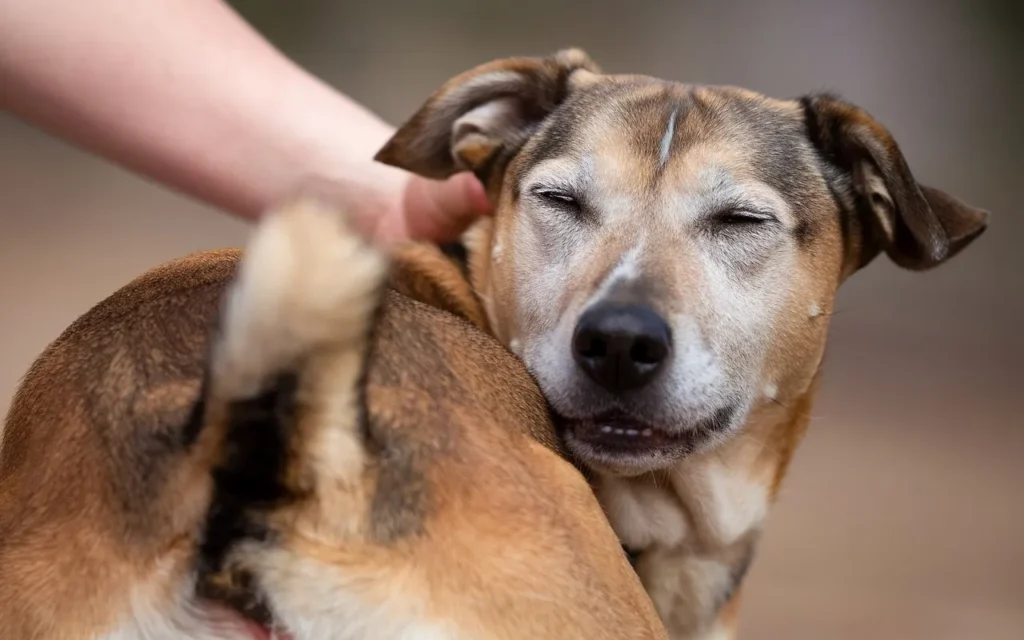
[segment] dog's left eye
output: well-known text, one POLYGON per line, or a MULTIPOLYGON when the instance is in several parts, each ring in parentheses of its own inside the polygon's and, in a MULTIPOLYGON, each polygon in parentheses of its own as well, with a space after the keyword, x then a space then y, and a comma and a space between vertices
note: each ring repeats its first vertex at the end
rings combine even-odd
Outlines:
POLYGON ((714 220, 719 223, 725 225, 762 224, 778 221, 772 214, 764 212, 741 209, 731 209, 720 212, 714 216, 714 220))
POLYGON ((550 203, 563 208, 577 209, 579 206, 577 199, 571 194, 565 191, 545 187, 533 190, 534 194, 550 203))

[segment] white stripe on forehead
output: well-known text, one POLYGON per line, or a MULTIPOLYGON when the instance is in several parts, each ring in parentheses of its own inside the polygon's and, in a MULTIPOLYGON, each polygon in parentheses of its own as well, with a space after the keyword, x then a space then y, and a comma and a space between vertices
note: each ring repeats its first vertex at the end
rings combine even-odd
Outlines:
POLYGON ((660 144, 660 148, 659 163, 661 167, 665 166, 668 160, 674 135, 679 111, 676 109, 670 115, 665 132, 660 144))

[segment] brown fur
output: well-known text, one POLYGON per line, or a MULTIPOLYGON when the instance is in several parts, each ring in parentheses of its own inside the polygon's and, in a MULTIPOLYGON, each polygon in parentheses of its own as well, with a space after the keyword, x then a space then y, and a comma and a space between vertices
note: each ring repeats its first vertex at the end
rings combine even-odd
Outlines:
POLYGON ((494 61, 460 75, 432 94, 377 156, 381 161, 429 176, 444 177, 459 169, 474 171, 488 186, 497 212, 465 235, 471 278, 494 334, 525 361, 553 408, 567 449, 592 472, 595 491, 625 545, 638 556, 636 568, 674 638, 731 638, 736 632, 737 592, 767 512, 807 426, 837 288, 881 252, 905 269, 928 270, 954 257, 986 229, 987 213, 916 181, 890 132, 862 109, 826 94, 781 101, 739 88, 690 86, 637 75, 603 75, 581 50, 569 50, 547 58, 494 61), (639 304, 666 321, 674 340, 672 359, 646 387, 618 392, 601 387, 574 359, 574 330, 587 310, 603 304, 639 304), (635 455, 635 442, 613 455, 614 435, 598 436, 599 425, 620 425, 619 434, 660 433, 672 446, 635 455))
POLYGON ((660 638, 665 633, 583 477, 561 457, 543 398, 520 362, 478 328, 485 318, 455 265, 427 246, 396 249, 389 293, 374 294, 372 256, 344 227, 334 231, 314 205, 297 203, 272 216, 249 262, 255 276, 239 275, 240 251, 201 253, 156 268, 112 295, 68 328, 34 363, 12 403, 0 452, 0 626, 6 638, 57 640, 114 637, 193 637, 186 632, 221 623, 226 637, 248 638, 237 619, 197 597, 189 584, 236 606, 268 607, 282 620, 300 619, 317 624, 294 632, 296 640, 318 637, 384 638, 406 623, 444 631, 439 637, 552 638, 660 638), (330 257, 341 241, 356 247, 334 276, 330 257), (366 281, 368 299, 346 289, 346 279, 366 281), (229 290, 246 304, 224 306, 229 290))

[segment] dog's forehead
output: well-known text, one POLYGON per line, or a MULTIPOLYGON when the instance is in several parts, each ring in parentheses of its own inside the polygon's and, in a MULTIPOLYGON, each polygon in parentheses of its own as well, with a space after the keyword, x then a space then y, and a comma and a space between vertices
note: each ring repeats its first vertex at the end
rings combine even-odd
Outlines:
POLYGON ((558 166, 550 160, 563 159, 581 169, 596 159, 613 168, 619 182, 640 187, 680 173, 680 165, 686 165, 688 171, 711 167, 761 181, 786 194, 801 186, 814 162, 798 102, 771 99, 751 91, 731 87, 697 86, 669 82, 642 76, 593 76, 574 86, 565 101, 546 119, 511 168, 518 184, 538 165, 558 166))

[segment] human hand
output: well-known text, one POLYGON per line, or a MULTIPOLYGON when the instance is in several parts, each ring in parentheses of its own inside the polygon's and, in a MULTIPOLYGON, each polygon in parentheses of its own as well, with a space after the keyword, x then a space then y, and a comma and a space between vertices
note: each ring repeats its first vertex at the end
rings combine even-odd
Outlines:
POLYGON ((370 163, 355 167, 347 176, 330 179, 307 179, 292 193, 303 193, 322 198, 348 213, 366 234, 383 244, 413 240, 445 242, 454 240, 476 220, 492 213, 493 209, 482 184, 470 173, 459 173, 445 180, 434 180, 378 163, 370 163))
POLYGON ((444 241, 453 239, 475 219, 491 210, 480 183, 470 174, 457 175, 445 181, 432 181, 374 161, 374 154, 394 133, 394 128, 357 103, 288 60, 238 16, 227 3, 168 0, 94 0, 90 3, 24 2, 0 3, 0 40, 5 46, 0 66, 0 110, 6 110, 80 146, 223 211, 254 221, 300 182, 328 183, 332 203, 367 225, 374 236, 386 241, 413 239, 444 241), (146 26, 159 22, 158 31, 146 26))
POLYGON ((416 175, 408 175, 397 209, 384 214, 377 231, 386 237, 403 237, 445 241, 455 240, 476 218, 492 213, 492 208, 482 184, 471 173, 459 173, 443 181, 430 180, 416 175))

